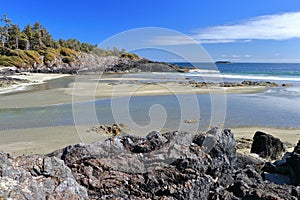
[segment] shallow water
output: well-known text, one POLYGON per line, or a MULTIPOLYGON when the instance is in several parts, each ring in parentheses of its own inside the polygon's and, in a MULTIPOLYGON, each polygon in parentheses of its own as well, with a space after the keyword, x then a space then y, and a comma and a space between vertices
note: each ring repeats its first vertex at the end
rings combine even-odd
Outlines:
MULTIPOLYGON (((137 126, 145 126, 151 122, 149 111, 152 105, 159 105, 165 110, 166 116, 160 110, 152 115, 152 120, 154 124, 161 124, 162 121, 165 121, 164 127, 159 128, 164 128, 175 129, 181 124, 183 120, 196 118, 195 113, 187 114, 186 118, 182 118, 182 109, 188 109, 188 107, 182 107, 178 101, 178 96, 170 95, 165 96, 153 96, 131 97, 130 101, 128 105, 129 109, 128 113, 124 112, 123 106, 120 102, 119 108, 115 106, 113 113, 111 108, 112 104, 112 100, 98 100, 95 102, 89 102, 77 104, 77 113, 81 113, 82 116, 76 116, 82 119, 76 122, 81 125, 93 124, 93 120, 89 120, 93 117, 92 110, 88 110, 92 104, 95 107, 97 119, 100 124, 113 124, 117 118, 117 123, 126 123, 131 116, 131 121, 137 124, 137 126)), ((275 96, 269 92, 260 94, 234 95, 227 95, 227 102, 226 113, 219 113, 220 116, 226 115, 225 126, 262 126, 287 128, 300 128, 300 116, 299 97, 289 98, 291 97, 275 96)), ((40 107, 36 107, 9 109, 4 109, 0 110, 0 129, 16 129, 68 125, 74 125, 74 120, 72 110, 72 104, 66 104, 40 107)), ((196 95, 200 111, 200 125, 203 129, 210 124, 212 110, 211 103, 211 96, 206 94, 196 95)), ((221 119, 215 119, 211 125, 217 125, 223 122, 221 119)), ((124 97, 114 101, 125 102, 124 97)), ((189 95, 179 95, 181 99, 185 96, 188 100, 189 95)))
MULTIPOLYGON (((300 128, 300 83, 294 82, 294 87, 280 87, 270 89, 264 93, 252 94, 233 94, 225 96, 204 94, 192 95, 141 96, 132 97, 128 98, 124 97, 111 100, 109 99, 72 104, 72 97, 65 94, 63 89, 75 78, 66 77, 59 79, 53 80, 43 85, 38 86, 33 91, 14 94, 4 96, 0 96, 0 101, 2 109, 0 109, 0 130, 69 125, 75 125, 74 116, 78 125, 90 125, 101 124, 124 123, 128 125, 132 128, 142 128, 148 126, 149 130, 165 128, 175 130, 181 128, 188 130, 194 128, 197 124, 185 124, 184 120, 200 120, 199 123, 199 129, 206 129, 207 127, 222 124, 229 127, 250 126, 261 126, 287 128, 300 128), (19 105, 29 105, 25 108, 13 108, 19 105), (48 105, 54 103, 63 103, 58 105, 48 105), (44 105, 40 106, 31 107, 32 105, 44 105), (225 110, 221 109, 225 106, 225 110)), ((146 76, 148 74, 143 74, 138 77, 146 76)))

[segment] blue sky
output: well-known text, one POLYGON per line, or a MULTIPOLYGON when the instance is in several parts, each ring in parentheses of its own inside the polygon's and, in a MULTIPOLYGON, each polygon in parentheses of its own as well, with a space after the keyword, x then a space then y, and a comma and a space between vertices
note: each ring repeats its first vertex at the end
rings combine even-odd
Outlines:
MULTIPOLYGON (((229 60, 237 62, 300 62, 300 0, 227 0, 192 0, 188 1, 170 0, 130 0, 126 1, 116 0, 107 1, 95 0, 76 1, 64 0, 39 1, 29 0, 25 1, 17 0, 0 0, 0 13, 5 13, 16 23, 23 27, 28 23, 41 22, 52 34, 54 38, 76 38, 84 42, 98 44, 110 37, 121 32, 135 28, 148 27, 160 27, 178 31, 192 38, 203 47, 214 60, 229 60)), ((158 32, 154 38, 148 38, 154 45, 189 50, 190 41, 179 36, 169 35, 165 33, 160 36, 158 32)), ((163 53, 147 51, 141 51, 140 55, 153 59, 171 61, 178 58, 163 53)), ((118 47, 127 47, 128 42, 119 42, 118 47)), ((196 55, 192 58, 196 61, 202 61, 196 55)))

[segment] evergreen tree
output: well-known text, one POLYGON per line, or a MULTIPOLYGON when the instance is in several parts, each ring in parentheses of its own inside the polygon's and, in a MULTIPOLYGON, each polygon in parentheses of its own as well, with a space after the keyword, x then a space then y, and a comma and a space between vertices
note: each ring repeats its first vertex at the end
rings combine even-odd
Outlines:
POLYGON ((30 48, 30 44, 29 40, 27 36, 24 32, 20 32, 19 43, 19 49, 25 50, 29 50, 30 48))
POLYGON ((0 25, 0 33, 1 47, 3 50, 6 41, 7 35, 7 27, 3 26, 0 25))
POLYGON ((26 36, 27 40, 28 40, 29 44, 27 49, 32 49, 32 44, 34 37, 34 33, 29 23, 24 29, 23 32, 26 36))
POLYGON ((31 48, 34 50, 39 50, 44 46, 42 42, 41 29, 42 27, 40 23, 38 22, 36 22, 33 26, 32 28, 33 32, 33 40, 31 42, 31 48))
POLYGON ((1 43, 2 48, 5 48, 5 46, 7 43, 9 35, 8 30, 11 25, 11 20, 9 19, 8 18, 6 14, 3 14, 3 18, 0 18, 0 21, 5 23, 3 27, 2 25, 0 28, 0 36, 1 42, 2 44, 1 43))
POLYGON ((18 49, 19 43, 20 34, 21 32, 19 26, 15 24, 11 25, 8 29, 8 32, 7 47, 11 49, 18 49))
POLYGON ((47 47, 53 47, 52 42, 53 44, 53 39, 49 32, 48 32, 46 28, 43 28, 40 30, 42 43, 47 47))
MULTIPOLYGON (((15 52, 11 51, 16 49, 25 50, 35 50, 37 55, 42 54, 46 54, 51 56, 55 56, 56 51, 50 48, 58 49, 62 47, 71 49, 76 51, 95 54, 99 56, 105 56, 114 55, 118 56, 126 52, 125 49, 119 50, 115 47, 111 50, 105 50, 100 48, 95 45, 90 44, 86 43, 82 43, 76 39, 70 39, 66 40, 60 39, 58 41, 54 40, 48 30, 41 25, 41 23, 37 22, 32 26, 29 24, 24 27, 23 31, 21 31, 18 25, 12 23, 5 13, 2 18, 0 16, 0 55, 6 55, 8 56, 15 55, 15 52)), ((73 52, 67 49, 66 48, 59 52, 73 52)), ((17 54, 23 52, 17 51, 17 54)), ((19 55, 24 55, 23 53, 19 55)), ((24 59, 23 57, 20 59, 24 59)))

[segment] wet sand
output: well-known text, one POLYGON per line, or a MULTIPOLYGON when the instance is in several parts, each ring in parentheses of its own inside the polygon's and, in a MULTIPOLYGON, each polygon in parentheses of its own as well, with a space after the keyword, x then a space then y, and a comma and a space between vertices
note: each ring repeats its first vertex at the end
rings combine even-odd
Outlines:
POLYGON ((13 92, 20 91, 30 90, 31 86, 45 83, 47 81, 54 79, 70 76, 71 75, 65 74, 50 74, 32 73, 22 73, 24 74, 16 75, 11 75, 6 77, 8 77, 18 79, 26 80, 29 82, 27 83, 19 83, 11 85, 7 87, 0 88, 0 94, 8 94, 13 92))
MULTIPOLYGON (((28 78, 33 81, 36 80, 36 83, 30 83, 26 85, 20 84, 18 86, 24 90, 29 90, 25 92, 7 95, 0 95, 0 109, 15 108, 34 107, 70 103, 104 99, 109 98, 129 96, 146 96, 161 95, 184 94, 244 94, 265 92, 268 88, 263 86, 251 86, 229 87, 220 87, 200 88, 192 87, 185 83, 175 82, 165 78, 148 79, 148 78, 119 77, 106 75, 99 79, 95 76, 86 76, 78 78, 74 76, 72 77, 76 79, 76 82, 70 84, 66 87, 45 90, 45 89, 30 91, 36 87, 35 84, 41 84, 48 80, 49 80, 58 78, 65 75, 41 74, 31 74, 27 76, 23 76, 24 78, 28 78), (149 82, 144 82, 145 80, 149 80, 149 82), (158 79, 161 82, 157 82, 158 79)), ((16 91, 18 89, 6 88, 6 92, 16 91)), ((16 78, 20 78, 20 76, 16 76, 16 78)))
POLYGON ((80 99, 85 97, 89 97, 89 95, 92 100, 92 97, 103 98, 108 98, 130 96, 143 96, 160 95, 183 94, 244 94, 264 92, 269 88, 262 86, 250 86, 228 87, 218 87, 200 88, 192 87, 186 84, 182 84, 178 82, 144 83, 135 83, 131 84, 125 83, 117 84, 119 83, 110 83, 102 82, 98 83, 82 82, 70 83, 70 87, 65 90, 65 93, 76 97, 76 99, 80 99))
POLYGON ((55 149, 59 149, 71 144, 79 143, 80 139, 76 133, 76 128, 73 126, 69 126, 65 127, 61 126, 59 127, 51 127, 35 128, 12 130, 8 130, 0 131, 0 138, 1 136, 0 145, 0 150, 13 155, 32 154, 41 154, 48 153, 55 150, 55 149))

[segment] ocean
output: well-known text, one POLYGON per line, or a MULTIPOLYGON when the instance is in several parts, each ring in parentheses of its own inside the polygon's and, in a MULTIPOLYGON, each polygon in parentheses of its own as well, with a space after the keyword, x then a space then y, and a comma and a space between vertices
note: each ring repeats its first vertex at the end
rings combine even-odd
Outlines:
POLYGON ((200 73, 202 77, 203 76, 212 76, 219 75, 225 80, 259 80, 274 81, 278 81, 282 82, 283 81, 300 82, 300 63, 235 63, 225 64, 203 63, 173 63, 180 66, 193 67, 199 69, 193 71, 187 76, 199 76, 200 73))
MULTIPOLYGON (((199 124, 200 128, 205 129, 206 127, 221 124, 226 127, 241 127, 252 126, 286 128, 300 128, 300 64, 262 63, 243 63, 221 64, 193 63, 193 65, 186 63, 176 63, 179 65, 193 67, 197 68, 183 75, 186 78, 197 80, 222 80, 228 82, 238 82, 246 80, 257 81, 270 81, 278 83, 280 85, 284 83, 293 84, 289 87, 281 87, 271 88, 264 92, 251 94, 228 94, 224 97, 217 94, 167 95, 165 96, 139 96, 131 97, 128 106, 128 113, 124 113, 122 109, 123 105, 122 100, 128 100, 124 97, 118 98, 119 104, 114 104, 115 113, 112 112, 112 100, 108 99, 79 103, 79 109, 84 113, 86 108, 91 104, 95 105, 95 111, 99 124, 126 123, 128 118, 138 126, 148 126, 152 124, 159 124, 159 128, 164 128, 174 130, 178 128, 185 119, 193 119, 194 115, 193 111, 199 109, 199 124), (188 102, 192 100, 196 97, 197 105, 187 103, 184 108, 180 101, 188 102), (152 112, 152 107, 163 110, 164 111, 152 112), (220 108, 219 101, 225 109, 220 108), (187 114, 182 118, 184 112, 192 115, 187 114)), ((57 105, 51 105, 40 107, 14 108, 4 109, 0 109, 0 130, 31 128, 68 125, 74 125, 74 117, 73 108, 71 103, 57 105)), ((88 123, 89 116, 88 115, 82 115, 84 123, 88 123)), ((137 75, 131 74, 132 77, 138 76, 142 78, 143 74, 137 75)), ((153 125, 152 130, 159 129, 153 125)), ((162 73, 154 73, 155 76, 162 73)))

